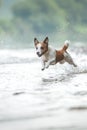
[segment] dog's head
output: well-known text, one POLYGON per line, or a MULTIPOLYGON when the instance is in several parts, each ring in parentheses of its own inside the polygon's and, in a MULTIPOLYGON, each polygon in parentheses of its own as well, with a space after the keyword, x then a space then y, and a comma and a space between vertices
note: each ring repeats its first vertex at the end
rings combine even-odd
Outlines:
POLYGON ((46 37, 43 42, 39 42, 36 37, 35 39, 34 37, 34 43, 36 48, 36 52, 39 57, 40 57, 48 51, 48 41, 49 41, 48 37, 46 37))

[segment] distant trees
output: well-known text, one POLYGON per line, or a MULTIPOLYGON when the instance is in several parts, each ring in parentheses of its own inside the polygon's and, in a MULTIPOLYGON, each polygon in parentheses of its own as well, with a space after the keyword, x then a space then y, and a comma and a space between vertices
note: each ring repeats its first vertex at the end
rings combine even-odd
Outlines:
POLYGON ((32 28, 35 32, 39 33, 43 32, 43 33, 55 31, 57 29, 55 28, 61 29, 62 27, 66 27, 67 23, 69 23, 73 26, 74 25, 83 24, 87 24, 87 19, 86 15, 87 9, 87 0, 27 0, 20 2, 14 5, 12 8, 13 15, 14 15, 16 19, 19 18, 23 20, 24 21, 26 21, 29 26, 32 26, 32 28))
POLYGON ((57 26, 59 29, 61 26, 61 24, 63 24, 65 19, 64 12, 65 11, 62 11, 60 7, 56 5, 55 1, 49 0, 25 0, 25 1, 18 3, 12 7, 12 9, 13 13, 16 18, 21 18, 22 20, 27 22, 29 26, 32 26, 32 28, 35 32, 39 33, 43 32, 41 33, 47 33, 53 31, 55 31, 57 26))
POLYGON ((2 3, 2 0, 0 0, 0 7, 2 3))
MULTIPOLYGON (((86 14, 87 10, 87 0, 27 0, 19 1, 15 0, 17 1, 13 6, 12 4, 11 10, 13 15, 12 19, 3 21, 2 19, 0 22, 0 32, 4 31, 8 33, 8 32, 12 34, 13 32, 19 39, 19 36, 23 38, 24 36, 26 40, 27 38, 25 37, 31 36, 31 34, 35 35, 42 34, 40 35, 54 34, 59 40, 59 38, 62 39, 62 38, 67 39, 69 38, 70 39, 87 39, 87 35, 86 37, 87 31, 87 18, 86 14)), ((2 1, 3 0, 0 0, 0 6, 2 1)))

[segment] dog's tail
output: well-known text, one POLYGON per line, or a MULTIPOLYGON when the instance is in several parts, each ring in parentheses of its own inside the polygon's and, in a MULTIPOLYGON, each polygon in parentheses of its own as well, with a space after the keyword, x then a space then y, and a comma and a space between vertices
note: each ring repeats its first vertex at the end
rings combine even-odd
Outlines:
POLYGON ((65 51, 66 51, 70 43, 70 41, 66 40, 62 49, 65 51))

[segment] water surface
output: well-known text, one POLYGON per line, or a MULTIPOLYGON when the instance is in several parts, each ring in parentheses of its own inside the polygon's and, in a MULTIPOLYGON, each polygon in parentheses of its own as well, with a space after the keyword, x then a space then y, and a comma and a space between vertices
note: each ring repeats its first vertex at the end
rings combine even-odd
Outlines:
POLYGON ((34 49, 16 50, 0 50, 0 129, 3 130, 87 130, 87 48, 85 47, 75 48, 74 50, 73 46, 70 51, 71 54, 78 67, 76 68, 66 63, 63 65, 58 64, 54 66, 50 66, 49 69, 44 70, 46 71, 41 71, 41 66, 40 59, 36 56, 35 51, 34 49))

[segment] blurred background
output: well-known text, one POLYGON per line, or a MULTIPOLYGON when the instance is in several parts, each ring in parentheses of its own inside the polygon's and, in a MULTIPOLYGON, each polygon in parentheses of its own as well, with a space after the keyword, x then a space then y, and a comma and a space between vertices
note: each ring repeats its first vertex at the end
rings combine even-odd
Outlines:
POLYGON ((55 40, 55 44, 63 43, 64 40, 68 39, 74 42, 86 43, 87 39, 87 0, 0 0, 0 48, 22 48, 33 47, 33 41, 34 37, 37 37, 42 40, 45 36, 49 36, 50 41, 54 42, 55 40))

